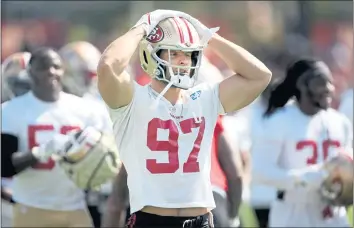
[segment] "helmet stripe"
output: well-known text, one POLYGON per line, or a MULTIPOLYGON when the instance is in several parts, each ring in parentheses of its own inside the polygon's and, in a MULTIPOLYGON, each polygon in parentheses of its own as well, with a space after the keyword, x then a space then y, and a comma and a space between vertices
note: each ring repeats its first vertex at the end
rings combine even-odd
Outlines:
POLYGON ((26 57, 22 55, 21 54, 19 61, 20 61, 20 65, 22 69, 25 69, 26 67, 26 63, 24 58, 26 57))
POLYGON ((189 37, 189 41, 192 45, 193 43, 193 37, 191 31, 189 27, 189 25, 186 19, 181 17, 180 17, 183 22, 187 28, 188 33, 189 37))
POLYGON ((173 17, 173 21, 174 21, 177 27, 179 34, 181 43, 184 43, 184 36, 183 31, 180 24, 179 23, 176 19, 177 18, 173 17))
POLYGON ((149 25, 151 24, 150 13, 148 13, 147 16, 148 17, 148 21, 149 25))

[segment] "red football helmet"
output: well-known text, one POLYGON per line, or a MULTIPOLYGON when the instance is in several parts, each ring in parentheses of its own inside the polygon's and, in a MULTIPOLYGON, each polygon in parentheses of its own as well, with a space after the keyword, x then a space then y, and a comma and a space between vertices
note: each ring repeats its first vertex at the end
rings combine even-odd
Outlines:
POLYGON ((65 69, 65 74, 62 81, 65 89, 70 93, 80 96, 83 96, 89 90, 92 85, 96 83, 97 78, 97 74, 96 70, 101 54, 101 53, 95 46, 88 42, 84 41, 78 41, 67 44, 59 50, 59 53, 62 57, 65 69))
POLYGON ((1 86, 2 92, 2 102, 3 102, 17 96, 19 96, 29 91, 30 89, 30 79, 27 73, 27 68, 29 61, 31 57, 31 54, 27 52, 19 52, 11 55, 5 59, 2 65, 2 82, 1 86))

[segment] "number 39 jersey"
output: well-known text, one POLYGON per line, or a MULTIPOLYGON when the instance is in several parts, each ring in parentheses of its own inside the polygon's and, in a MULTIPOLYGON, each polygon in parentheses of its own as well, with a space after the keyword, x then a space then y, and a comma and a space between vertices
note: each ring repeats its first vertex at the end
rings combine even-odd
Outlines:
POLYGON ((293 188, 295 180, 300 175, 306 175, 307 167, 324 162, 329 158, 337 155, 339 147, 347 148, 352 146, 352 138, 353 140, 352 128, 348 119, 343 115, 333 109, 323 110, 312 116, 308 116, 302 113, 295 102, 272 114, 274 115, 265 120, 263 133, 252 146, 254 175, 254 179, 261 180, 279 189, 283 189, 288 190, 293 188), (299 175, 292 175, 296 172, 299 175))
POLYGON ((185 99, 181 102, 173 105, 163 97, 159 101, 156 106, 153 106, 155 100, 158 95, 149 85, 141 86, 135 83, 133 99, 129 105, 115 110, 109 109, 110 115, 113 122, 113 129, 121 159, 128 173, 128 183, 130 199, 131 214, 147 206, 152 206, 164 208, 181 208, 200 207, 215 208, 210 181, 211 155, 211 145, 214 129, 218 115, 224 112, 219 99, 218 84, 201 84, 185 92, 185 99))
MULTIPOLYGON (((24 152, 29 151, 35 146, 45 143, 57 134, 65 134, 70 130, 82 128, 86 126, 94 126, 100 129, 104 129, 111 128, 111 126, 103 126, 104 122, 100 115, 96 115, 95 109, 90 106, 85 100, 70 94, 62 93, 58 101, 52 103, 42 102, 35 97, 31 91, 23 96, 16 97, 2 105, 2 133, 10 134, 18 137, 19 141, 19 151, 24 152)), ((83 191, 76 187, 76 185, 67 177, 65 173, 52 159, 44 163, 38 163, 33 167, 26 170, 17 175, 13 179, 13 194, 14 200, 25 205, 44 209, 59 210, 73 210, 85 208, 85 203, 83 191)))

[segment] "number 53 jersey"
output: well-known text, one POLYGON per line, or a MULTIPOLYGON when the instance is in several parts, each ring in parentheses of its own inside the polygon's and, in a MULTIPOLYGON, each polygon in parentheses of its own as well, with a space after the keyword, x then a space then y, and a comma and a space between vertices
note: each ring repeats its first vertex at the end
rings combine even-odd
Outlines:
POLYGON ((210 181, 211 153, 211 142, 218 115, 224 113, 219 97, 218 84, 201 84, 189 90, 184 91, 184 99, 174 105, 163 97, 155 103, 158 93, 151 89, 150 85, 142 86, 135 83, 134 88, 134 95, 132 101, 126 106, 115 110, 109 109, 118 150, 122 161, 128 173, 128 183, 130 198, 131 214, 141 209, 145 206, 152 206, 164 208, 181 208, 200 207, 215 208, 210 181))
MULTIPOLYGON (((61 92, 58 102, 44 102, 35 97, 31 91, 27 93, 2 104, 2 133, 10 134, 16 136, 19 140, 19 151, 24 152, 30 151, 34 147, 45 143, 53 138, 56 134, 65 134, 71 130, 76 129, 81 129, 87 126, 92 126, 104 130, 112 127, 110 126, 105 126, 104 115, 98 115, 97 108, 91 107, 93 103, 86 103, 85 99, 61 92)), ((32 167, 20 173, 13 178, 13 196, 15 201, 28 206, 44 209, 64 211, 82 209, 86 207, 83 191, 76 186, 67 176, 65 172, 58 166, 54 160, 50 159, 46 162, 39 162, 32 167)))

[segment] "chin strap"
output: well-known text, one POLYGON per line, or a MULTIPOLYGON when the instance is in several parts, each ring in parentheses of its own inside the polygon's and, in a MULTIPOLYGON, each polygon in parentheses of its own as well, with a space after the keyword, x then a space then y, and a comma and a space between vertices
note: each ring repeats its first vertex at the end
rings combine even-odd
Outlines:
POLYGON ((157 97, 154 101, 152 105, 149 107, 153 110, 155 110, 157 107, 159 102, 162 97, 172 85, 173 85, 174 81, 170 81, 162 91, 157 97))

